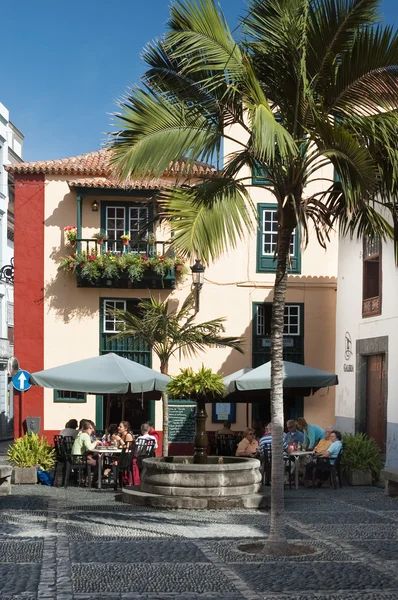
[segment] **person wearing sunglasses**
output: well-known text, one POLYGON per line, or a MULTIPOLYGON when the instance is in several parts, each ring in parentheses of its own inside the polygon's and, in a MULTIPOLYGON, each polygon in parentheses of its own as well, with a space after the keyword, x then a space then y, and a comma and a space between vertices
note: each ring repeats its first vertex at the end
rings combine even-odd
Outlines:
POLYGON ((238 445, 236 451, 236 456, 243 457, 253 457, 257 456, 259 447, 258 441, 255 438, 255 433, 254 429, 250 428, 243 429, 243 437, 241 441, 238 445))
POLYGON ((284 440, 288 445, 301 443, 302 445, 304 441, 304 434, 296 428, 296 423, 292 418, 286 422, 287 432, 285 435, 284 440))

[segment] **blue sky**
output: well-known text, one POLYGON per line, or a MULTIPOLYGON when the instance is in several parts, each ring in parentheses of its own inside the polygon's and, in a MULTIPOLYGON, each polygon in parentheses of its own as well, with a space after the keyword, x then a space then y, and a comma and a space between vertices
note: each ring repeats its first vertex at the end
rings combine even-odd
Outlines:
MULTIPOLYGON (((66 3, 47 0, 4 2, 1 9, 3 58, 0 73, 0 100, 10 111, 12 121, 25 134, 24 160, 54 159, 84 153, 98 149, 104 140, 106 131, 110 131, 110 113, 116 110, 115 101, 131 83, 137 82, 144 69, 139 53, 147 42, 162 35, 168 15, 169 0, 102 0, 70 0, 66 3)), ((219 0, 231 27, 235 28, 238 16, 244 13, 245 0, 219 0)), ((385 22, 398 25, 398 0, 382 0, 382 11, 385 22)))

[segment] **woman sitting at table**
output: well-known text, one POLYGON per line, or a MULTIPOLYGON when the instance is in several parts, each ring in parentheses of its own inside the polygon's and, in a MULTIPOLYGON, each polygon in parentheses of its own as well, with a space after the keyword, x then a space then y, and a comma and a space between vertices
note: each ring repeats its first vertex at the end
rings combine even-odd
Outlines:
POLYGON ((236 450, 236 456, 247 457, 255 457, 258 453, 259 446, 258 442, 254 437, 255 433, 253 428, 247 428, 243 430, 243 439, 239 443, 236 450))
POLYGON ((322 466, 333 464, 338 456, 342 448, 342 434, 338 431, 332 431, 330 434, 330 439, 331 443, 327 450, 321 453, 318 453, 313 456, 317 459, 307 464, 305 477, 311 481, 314 469, 318 468, 321 472, 317 483, 317 487, 321 487, 324 481, 328 478, 329 474, 328 471, 322 472, 322 466))
POLYGON ((131 432, 131 427, 129 422, 125 421, 121 421, 119 425, 117 430, 117 434, 114 438, 117 447, 122 448, 130 442, 134 442, 134 436, 131 432))
POLYGON ((303 432, 304 436, 304 442, 303 442, 305 450, 312 450, 316 445, 319 441, 325 437, 325 431, 320 427, 314 424, 308 424, 306 420, 302 417, 298 417, 296 421, 297 426, 299 430, 303 432))

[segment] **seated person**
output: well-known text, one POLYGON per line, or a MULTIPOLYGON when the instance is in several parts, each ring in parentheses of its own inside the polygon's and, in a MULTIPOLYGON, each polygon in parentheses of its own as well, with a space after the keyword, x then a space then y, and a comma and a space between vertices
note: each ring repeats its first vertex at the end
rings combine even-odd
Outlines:
MULTIPOLYGON (((327 450, 319 454, 315 455, 318 460, 312 461, 306 465, 306 479, 312 479, 312 475, 315 468, 323 469, 321 467, 332 464, 333 465, 340 452, 342 448, 342 434, 338 431, 334 431, 330 433, 331 444, 327 450)), ((318 482, 318 486, 319 488, 328 477, 328 473, 324 471, 321 475, 318 482)))
POLYGON ((303 444, 304 440, 304 434, 296 428, 296 423, 292 418, 286 422, 287 432, 284 438, 288 445, 292 444, 296 444, 300 443, 303 444))
POLYGON ((264 428, 263 424, 262 424, 261 420, 257 419, 253 419, 252 424, 252 428, 255 434, 254 436, 256 440, 260 440, 263 434, 264 428))
POLYGON ((154 447, 155 450, 158 446, 158 442, 157 438, 153 435, 149 433, 150 429, 150 427, 147 423, 143 423, 141 426, 141 435, 137 437, 136 442, 137 446, 143 446, 143 444, 139 441, 146 440, 152 440, 155 442, 154 447))
POLYGON ((129 422, 125 421, 121 421, 117 429, 117 434, 114 438, 117 447, 122 448, 130 442, 134 442, 134 437, 131 431, 131 427, 129 422))
POLYGON ((107 435, 107 442, 111 443, 115 443, 116 441, 116 437, 118 433, 118 425, 116 424, 111 424, 110 426, 109 424, 107 435))
POLYGON ((264 428, 264 433, 259 442, 259 451, 261 452, 263 451, 265 446, 271 446, 272 442, 271 423, 268 423, 264 428))
POLYGON ((324 452, 329 448, 332 443, 331 438, 331 434, 334 430, 334 428, 330 426, 326 428, 325 429, 325 437, 319 441, 317 445, 314 447, 314 451, 316 454, 320 454, 324 452))
POLYGON ((153 422, 152 424, 149 420, 146 424, 149 426, 149 430, 148 431, 149 435, 150 435, 156 438, 157 444, 159 443, 159 433, 154 429, 153 422))
POLYGON ((78 433, 77 429, 78 423, 76 419, 70 419, 65 425, 65 429, 61 430, 59 435, 66 437, 71 437, 76 438, 78 433))
POLYGON ((219 429, 215 432, 215 437, 217 438, 218 435, 232 435, 234 436, 235 434, 236 433, 231 430, 231 422, 228 420, 227 420, 223 422, 223 427, 219 429))
MULTIPOLYGON (((100 440, 91 441, 90 436, 93 431, 93 426, 89 420, 82 420, 81 423, 82 430, 78 432, 78 433, 72 447, 72 456, 84 455, 90 452, 96 448, 101 442, 100 440)), ((87 455, 87 463, 95 467, 97 463, 95 459, 91 455, 87 455)))
POLYGON ((236 450, 236 456, 247 457, 254 457, 257 455, 259 447, 258 441, 254 437, 255 433, 253 428, 245 428, 243 431, 243 439, 239 443, 236 450))
POLYGON ((319 441, 325 437, 325 431, 320 427, 314 424, 308 424, 306 420, 302 417, 299 417, 296 421, 297 426, 299 430, 303 432, 304 436, 304 441, 303 443, 306 450, 312 450, 316 445, 319 441))

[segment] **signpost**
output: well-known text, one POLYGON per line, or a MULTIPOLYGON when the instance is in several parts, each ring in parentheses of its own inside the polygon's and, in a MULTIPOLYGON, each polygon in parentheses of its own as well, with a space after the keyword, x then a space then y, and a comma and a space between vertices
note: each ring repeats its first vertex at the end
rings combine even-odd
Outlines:
POLYGON ((30 374, 28 371, 20 369, 16 374, 12 376, 13 387, 20 392, 24 392, 30 389, 31 385, 30 380, 30 374))

